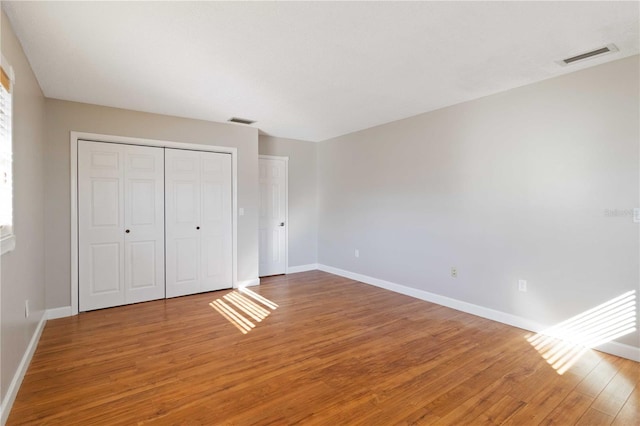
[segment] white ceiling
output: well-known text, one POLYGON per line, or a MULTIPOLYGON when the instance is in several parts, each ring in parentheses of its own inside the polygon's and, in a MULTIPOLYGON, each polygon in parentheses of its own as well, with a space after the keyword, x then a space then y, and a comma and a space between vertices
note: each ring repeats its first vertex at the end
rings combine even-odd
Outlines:
POLYGON ((220 122, 234 116, 258 120, 254 126, 271 135, 314 141, 319 141, 625 57, 639 52, 639 2, 306 2, 302 3, 278 2, 225 3, 197 2, 1 2, 8 15, 47 97, 220 122), (559 66, 555 61, 610 44, 615 43, 621 51, 566 67, 559 66))

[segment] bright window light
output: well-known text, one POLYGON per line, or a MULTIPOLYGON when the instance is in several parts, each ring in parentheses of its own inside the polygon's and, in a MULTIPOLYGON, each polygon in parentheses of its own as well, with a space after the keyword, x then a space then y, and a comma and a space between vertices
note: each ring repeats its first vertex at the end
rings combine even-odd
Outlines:
POLYGON ((238 329, 241 333, 246 334, 256 327, 253 321, 260 323, 274 310, 278 308, 277 304, 254 292, 245 288, 241 288, 240 291, 234 291, 223 296, 223 298, 212 301, 209 305, 238 329))
POLYGON ((13 192, 12 147, 12 94, 15 80, 12 69, 2 55, 0 66, 0 184, 0 253, 4 254, 15 247, 15 239, 13 231, 13 192))
POLYGON ((533 336, 528 336, 527 340, 556 371, 561 375, 565 372, 588 350, 628 334, 636 332, 637 328, 636 290, 632 290, 568 319, 533 336))

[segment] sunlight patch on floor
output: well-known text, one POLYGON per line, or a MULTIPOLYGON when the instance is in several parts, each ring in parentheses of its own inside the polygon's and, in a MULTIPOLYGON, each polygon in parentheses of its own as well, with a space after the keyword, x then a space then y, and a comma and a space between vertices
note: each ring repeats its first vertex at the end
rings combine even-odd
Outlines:
POLYGON ((252 291, 242 287, 239 291, 234 291, 225 295, 222 299, 217 299, 208 304, 243 333, 246 334, 256 327, 254 321, 259 323, 271 313, 269 309, 274 310, 278 308, 277 304, 262 296, 252 291))
POLYGON ((622 336, 635 332, 637 328, 636 291, 632 290, 558 324, 537 334, 526 337, 528 341, 561 376, 589 349, 593 348, 622 336))

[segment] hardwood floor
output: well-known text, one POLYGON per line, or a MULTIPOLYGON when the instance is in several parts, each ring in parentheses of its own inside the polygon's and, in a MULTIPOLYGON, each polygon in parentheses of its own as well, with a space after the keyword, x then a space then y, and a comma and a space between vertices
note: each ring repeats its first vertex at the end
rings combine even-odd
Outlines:
POLYGON ((216 292, 96 311, 48 322, 8 420, 8 425, 36 424, 91 425, 142 424, 233 425, 300 424, 323 425, 462 424, 556 425, 637 425, 640 418, 640 364, 595 351, 588 351, 566 372, 560 376, 526 339, 529 332, 318 271, 262 279, 262 286, 250 288, 279 306, 275 309, 261 303, 262 312, 244 300, 247 310, 269 314, 261 322, 244 315, 255 327, 243 335, 244 326, 234 325, 209 304, 231 291, 216 292))

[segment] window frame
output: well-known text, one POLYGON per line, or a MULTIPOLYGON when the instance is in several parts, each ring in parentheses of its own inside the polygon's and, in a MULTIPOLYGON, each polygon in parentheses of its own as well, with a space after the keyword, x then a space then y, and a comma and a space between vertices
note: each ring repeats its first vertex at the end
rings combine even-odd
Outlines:
MULTIPOLYGON (((14 169, 13 164, 13 120, 15 84, 15 75, 13 69, 10 64, 3 55, 0 55, 0 66, 3 73, 9 78, 9 90, 8 90, 11 108, 9 112, 9 149, 11 160, 9 169, 11 176, 11 194, 10 198, 11 218, 11 224, 7 226, 0 225, 0 256, 14 250, 16 245, 16 241, 14 225, 15 225, 13 212, 14 210, 14 198, 13 194, 15 186, 13 173, 14 169)), ((4 89, 4 84, 1 88, 4 89)))

